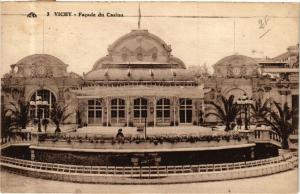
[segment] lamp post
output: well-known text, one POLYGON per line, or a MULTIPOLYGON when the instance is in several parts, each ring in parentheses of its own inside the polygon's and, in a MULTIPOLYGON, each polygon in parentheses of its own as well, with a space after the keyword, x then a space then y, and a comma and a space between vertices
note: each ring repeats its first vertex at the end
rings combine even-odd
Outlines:
POLYGON ((41 117, 43 118, 45 117, 44 113, 46 112, 44 110, 42 113, 42 108, 48 106, 48 101, 43 101, 41 96, 37 96, 36 99, 36 101, 30 101, 30 105, 34 106, 37 109, 36 116, 38 119, 38 130, 40 133, 41 129, 41 117))
MULTIPOLYGON (((240 98, 237 100, 237 103, 240 107, 240 118, 241 116, 242 109, 244 109, 245 119, 244 121, 245 125, 245 130, 248 130, 248 119, 247 115, 249 106, 250 105, 253 103, 253 100, 248 98, 247 94, 245 92, 244 95, 240 98)), ((250 124, 250 113, 249 115, 249 126, 250 124)))
POLYGON ((242 108, 241 104, 242 104, 241 98, 238 98, 237 103, 238 105, 239 103, 240 110, 240 114, 238 122, 239 120, 239 123, 238 123, 240 130, 242 126, 242 108))

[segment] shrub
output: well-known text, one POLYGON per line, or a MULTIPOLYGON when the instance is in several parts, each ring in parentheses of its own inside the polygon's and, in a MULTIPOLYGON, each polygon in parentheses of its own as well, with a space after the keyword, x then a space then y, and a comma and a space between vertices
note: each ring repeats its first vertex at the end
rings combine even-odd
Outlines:
POLYGON ((228 143, 230 140, 230 136, 225 136, 225 139, 228 143))

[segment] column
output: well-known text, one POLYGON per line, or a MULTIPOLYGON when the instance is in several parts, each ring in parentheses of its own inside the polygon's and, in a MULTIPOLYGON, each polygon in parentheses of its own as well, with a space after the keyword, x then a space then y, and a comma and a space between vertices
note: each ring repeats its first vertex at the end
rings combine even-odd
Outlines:
POLYGON ((199 121, 198 115, 199 117, 199 112, 198 103, 196 99, 192 99, 192 125, 194 125, 195 120, 196 122, 196 126, 198 123, 198 119, 199 121))
POLYGON ((129 127, 130 112, 130 98, 128 97, 124 100, 126 100, 126 126, 129 127))
POLYGON ((88 100, 87 98, 87 102, 86 113, 86 123, 89 124, 88 116, 88 112, 89 108, 88 100))
POLYGON ((177 100, 175 96, 173 99, 173 125, 175 128, 176 124, 176 112, 177 100))
POLYGON ((154 96, 153 101, 153 107, 154 105, 153 110, 154 110, 153 114, 154 120, 153 118, 154 128, 156 125, 156 100, 157 100, 154 96))
POLYGON ((106 97, 106 127, 110 126, 109 125, 109 120, 110 122, 109 115, 110 110, 109 103, 109 99, 110 98, 106 97))
POLYGON ((31 154, 31 160, 34 161, 35 159, 35 153, 33 149, 30 150, 31 154))

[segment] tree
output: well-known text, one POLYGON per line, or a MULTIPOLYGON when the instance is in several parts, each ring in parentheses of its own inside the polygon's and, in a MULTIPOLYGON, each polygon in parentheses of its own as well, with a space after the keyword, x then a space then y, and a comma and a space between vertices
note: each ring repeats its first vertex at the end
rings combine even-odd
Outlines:
POLYGON ((283 109, 280 104, 281 103, 274 102, 276 109, 274 110, 268 110, 268 116, 263 117, 264 121, 267 125, 271 126, 272 130, 273 130, 281 137, 282 141, 282 149, 288 149, 289 147, 288 143, 288 139, 293 130, 291 122, 292 116, 292 112, 288 106, 286 102, 283 107, 283 109))
POLYGON ((29 112, 30 108, 30 106, 29 102, 19 100, 17 104, 13 103, 9 103, 13 106, 12 107, 7 109, 7 113, 10 112, 10 116, 13 118, 16 123, 16 125, 22 129, 26 129, 27 124, 30 122, 29 112))
POLYGON ((6 137, 11 135, 11 131, 15 129, 17 129, 17 124, 15 119, 10 113, 9 115, 7 114, 8 110, 4 110, 1 114, 1 137, 6 137))
POLYGON ((269 102, 270 104, 270 99, 267 99, 263 104, 261 99, 259 99, 253 104, 251 104, 252 115, 255 119, 257 124, 261 124, 264 123, 264 119, 263 119, 268 113, 269 108, 268 107, 269 102))
POLYGON ((222 123, 226 125, 225 131, 228 131, 233 129, 231 124, 234 122, 239 112, 239 108, 237 104, 234 101, 234 96, 232 95, 227 99, 223 96, 221 96, 219 101, 217 102, 212 101, 208 103, 210 104, 214 107, 215 111, 214 112, 210 112, 205 115, 207 117, 211 115, 213 115, 220 119, 222 123))
POLYGON ((50 113, 51 119, 56 126, 56 128, 55 132, 58 133, 56 132, 61 132, 60 125, 62 123, 71 115, 74 113, 68 113, 68 114, 66 113, 67 111, 68 106, 62 106, 57 103, 55 103, 52 108, 51 112, 50 113))

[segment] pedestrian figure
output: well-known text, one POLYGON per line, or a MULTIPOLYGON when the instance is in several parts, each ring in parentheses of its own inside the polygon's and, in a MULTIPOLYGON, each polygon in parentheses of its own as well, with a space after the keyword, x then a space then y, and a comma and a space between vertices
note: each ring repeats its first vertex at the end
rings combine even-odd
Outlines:
POLYGON ((118 132, 116 136, 117 139, 123 139, 124 137, 124 135, 121 128, 117 130, 119 131, 118 132))

